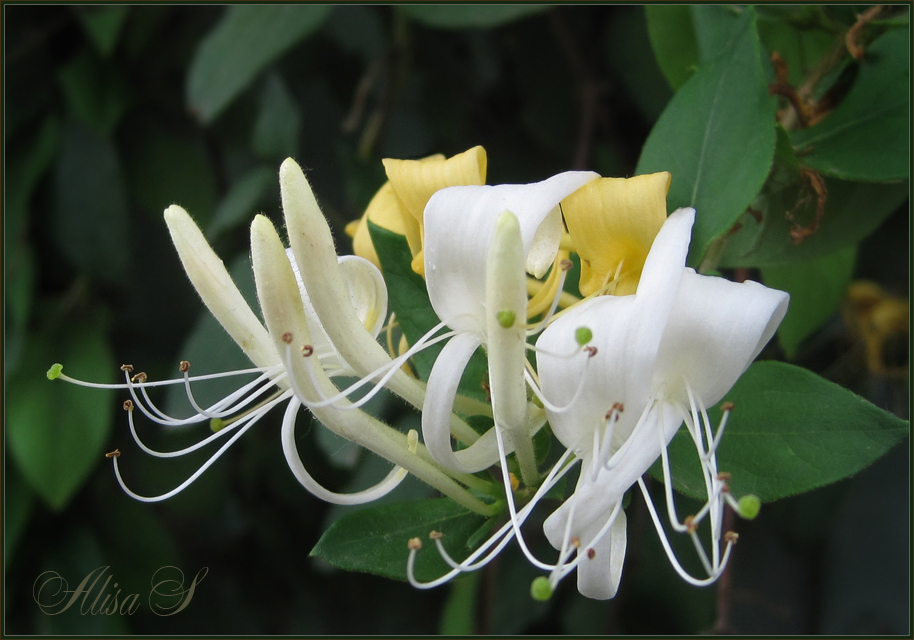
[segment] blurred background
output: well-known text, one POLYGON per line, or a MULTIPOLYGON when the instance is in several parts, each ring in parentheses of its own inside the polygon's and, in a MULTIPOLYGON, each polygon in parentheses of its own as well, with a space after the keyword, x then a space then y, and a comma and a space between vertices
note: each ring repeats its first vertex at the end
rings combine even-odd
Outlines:
MULTIPOLYGON (((155 505, 136 503, 120 490, 104 453, 119 447, 125 482, 142 495, 160 494, 179 484, 209 456, 152 460, 132 443, 121 404, 127 395, 48 382, 44 372, 56 361, 74 378, 117 382, 123 362, 160 379, 176 377, 179 360, 191 360, 197 373, 247 367, 246 360, 208 315, 180 267, 161 215, 174 202, 189 210, 248 296, 252 296, 247 224, 260 211, 281 225, 277 169, 291 155, 304 167, 344 253, 352 249, 342 227, 357 217, 385 179, 380 159, 458 153, 480 143, 489 153, 488 183, 531 182, 567 169, 591 169, 607 176, 631 176, 646 138, 673 93, 653 54, 644 6, 332 6, 4 5, 4 300, 3 631, 8 634, 686 634, 905 634, 910 632, 910 472, 908 439, 858 476, 807 494, 765 505, 757 521, 737 523, 740 539, 730 571, 718 585, 699 590, 682 583, 667 563, 640 500, 632 503, 626 573, 616 600, 599 603, 579 596, 570 578, 546 604, 529 599, 534 572, 518 554, 507 552, 485 570, 428 592, 370 575, 343 572, 308 556, 323 530, 349 510, 321 503, 298 485, 281 456, 278 413, 265 418, 182 495, 155 505), (32 597, 37 577, 54 570, 74 586, 101 566, 125 595, 140 594, 134 615, 80 615, 79 602, 61 615, 45 615, 32 597), (165 618, 152 614, 146 600, 155 570, 170 565, 182 569, 187 585, 204 566, 209 569, 184 611, 165 618)), ((877 284, 829 304, 818 329, 790 350, 791 359, 908 419, 909 204, 906 200, 860 245, 851 278, 877 284), (874 316, 893 320, 873 338, 874 316)), ((759 8, 759 31, 770 54, 788 23, 811 55, 840 41, 862 6, 759 8)), ((378 464, 301 417, 301 451, 309 468, 330 488, 350 491, 378 471, 378 464)), ((137 426, 153 447, 175 449, 203 438, 208 428, 174 432, 143 423, 137 426)), ((381 398, 373 409, 401 430, 416 426, 419 417, 396 402, 381 398)), ((391 499, 429 495, 418 482, 406 482, 391 499)), ((189 411, 177 393, 155 398, 176 413, 189 411)))

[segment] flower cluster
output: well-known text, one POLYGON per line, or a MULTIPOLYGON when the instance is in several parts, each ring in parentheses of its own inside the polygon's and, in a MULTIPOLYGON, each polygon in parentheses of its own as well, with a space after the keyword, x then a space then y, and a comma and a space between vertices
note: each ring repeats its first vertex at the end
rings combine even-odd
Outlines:
MULTIPOLYGON (((413 569, 421 541, 404 541, 408 578, 415 587, 429 588, 484 565, 515 539, 531 563, 549 574, 533 582, 533 597, 548 598, 559 581, 577 568, 578 591, 594 599, 613 598, 620 580, 626 548, 625 494, 637 484, 671 562, 683 578, 696 585, 712 583, 724 569, 736 535, 722 531, 726 505, 749 517, 758 510, 757 499, 732 497, 716 456, 731 407, 724 402, 721 423, 712 425, 707 409, 720 401, 773 335, 787 309, 787 295, 752 282, 739 283, 701 274, 684 266, 696 211, 686 208, 667 215, 668 172, 625 179, 602 178, 591 172, 566 172, 534 184, 485 186, 486 153, 480 146, 450 159, 438 155, 421 161, 384 160, 388 178, 360 220, 349 227, 357 256, 337 256, 329 227, 300 167, 290 158, 280 168, 282 203, 290 248, 286 248, 270 220, 258 214, 251 225, 251 257, 264 324, 251 309, 189 215, 177 205, 165 211, 165 220, 186 272, 207 307, 255 366, 223 376, 243 376, 237 391, 210 406, 201 407, 193 395, 194 382, 214 376, 191 376, 186 361, 177 380, 155 382, 124 364, 126 407, 132 435, 147 454, 165 457, 181 456, 220 439, 224 444, 191 478, 167 494, 145 498, 127 488, 120 475, 117 452, 111 455, 118 482, 132 496, 145 502, 166 499, 189 485, 234 442, 275 406, 286 405, 280 439, 289 467, 300 483, 317 497, 338 504, 361 504, 385 495, 411 473, 470 510, 492 517, 508 512, 505 524, 461 563, 450 557, 436 534, 430 536, 452 571, 431 583, 416 580, 413 569), (377 339, 388 320, 387 289, 369 230, 369 222, 406 237, 414 272, 424 277, 430 303, 441 322, 414 343, 385 348, 377 339), (296 447, 295 424, 303 406, 329 430, 393 462, 392 471, 374 487, 350 495, 329 491, 307 472, 296 447), (676 510, 667 447, 682 425, 697 449, 707 497, 699 512, 680 520, 676 510), (706 575, 694 578, 677 561, 642 476, 659 457, 662 464, 667 512, 672 529, 691 536, 706 575), (216 431, 194 446, 175 452, 155 452, 140 441, 133 424, 135 409, 164 426, 209 422, 216 431), (573 493, 545 520, 544 531, 558 557, 548 562, 535 557, 524 540, 523 526, 533 510, 570 472, 578 475, 573 493), (400 433, 360 408, 384 388, 421 411, 421 432, 400 433), (162 384, 182 384, 196 415, 175 420, 153 404, 147 389, 162 384), (468 362, 480 349, 486 354, 489 404, 466 398, 458 390, 468 362), (547 425, 565 451, 545 470, 536 457, 533 437, 547 425), (406 365, 419 351, 444 342, 426 381, 418 380, 406 365), (574 253, 580 261, 579 297, 564 291, 574 253), (481 435, 467 423, 468 416, 489 415, 494 426, 481 435), (479 472, 495 467, 503 483, 499 487, 479 472), (333 380, 343 375, 358 380, 342 390, 333 380), (699 540, 699 524, 707 519, 710 541, 699 540)), ((48 375, 83 384, 65 375, 56 364, 48 375)))

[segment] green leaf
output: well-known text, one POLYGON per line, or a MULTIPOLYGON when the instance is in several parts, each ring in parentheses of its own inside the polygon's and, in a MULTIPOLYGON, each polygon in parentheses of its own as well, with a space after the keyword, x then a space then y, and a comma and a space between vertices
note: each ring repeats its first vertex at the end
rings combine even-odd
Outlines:
POLYGON ((35 502, 35 495, 23 477, 16 464, 7 461, 4 467, 4 483, 3 490, 4 512, 3 545, 4 555, 7 565, 14 557, 14 553, 19 542, 29 523, 35 502))
POLYGON ((468 636, 474 634, 474 624, 476 617, 476 604, 478 600, 478 596, 481 572, 471 572, 452 581, 449 593, 442 613, 438 631, 439 635, 447 635, 468 636))
POLYGON ((129 106, 129 88, 117 67, 100 61, 90 51, 85 51, 60 68, 58 77, 69 110, 84 122, 90 125, 103 134, 110 136, 129 106))
POLYGON ((769 266, 813 260, 857 244, 872 232, 907 199, 909 192, 908 183, 886 184, 857 183, 826 179, 827 196, 824 213, 818 230, 796 245, 791 239, 791 223, 786 216, 789 211, 796 224, 808 227, 815 219, 815 197, 804 183, 786 185, 770 183, 751 207, 762 215, 760 223, 749 213, 742 217, 739 230, 729 238, 720 263, 721 267, 746 267, 769 266))
POLYGON ((802 85, 814 70, 815 66, 826 53, 834 47, 835 36, 807 18, 802 19, 811 7, 801 5, 788 7, 780 6, 787 10, 787 15, 777 15, 759 12, 759 34, 763 45, 769 53, 777 52, 787 65, 789 83, 796 87, 802 85))
POLYGON ((813 127, 793 132, 792 140, 804 165, 830 176, 859 181, 890 181, 908 177, 910 149, 909 142, 910 108, 909 72, 910 44, 907 30, 893 30, 880 37, 867 48, 865 58, 860 62, 857 77, 849 93, 835 111, 813 127))
POLYGON ((417 554, 415 572, 417 579, 427 581, 435 579, 448 572, 449 568, 439 555, 434 543, 427 537, 432 530, 443 533, 442 543, 455 560, 462 561, 470 554, 466 541, 481 525, 486 518, 470 512, 448 498, 399 503, 361 510, 340 519, 325 532, 310 554, 321 558, 341 569, 371 573, 405 581, 408 552, 407 542, 417 536, 424 544, 417 554))
POLYGON ((813 261, 762 268, 763 281, 767 286, 790 293, 790 302, 787 314, 778 329, 778 337, 788 356, 792 357, 803 340, 817 329, 838 310, 853 274, 856 248, 852 246, 813 261))
POLYGON ((748 7, 734 24, 725 52, 712 62, 703 65, 674 96, 649 135, 636 170, 638 174, 666 171, 672 172, 672 182, 667 200, 669 209, 690 206, 697 210, 689 256, 689 265, 698 265, 713 240, 728 231, 753 200, 767 178, 775 148, 774 101, 768 94, 766 77, 762 65, 762 54, 755 26, 755 13, 748 7))
POLYGON ((319 28, 334 7, 328 5, 263 4, 259 5, 230 5, 221 20, 202 42, 193 59, 187 81, 188 105, 202 122, 209 123, 217 116, 267 67, 287 51, 319 28))
MULTIPOLYGON (((718 468, 733 475, 729 485, 735 497, 753 493, 766 502, 815 489, 853 475, 879 458, 909 433, 909 423, 871 404, 859 396, 804 369, 780 362, 757 362, 750 367, 724 399, 735 404, 718 451, 718 468)), ((705 492, 695 447, 684 428, 674 437, 669 449, 674 486, 686 495, 704 500, 705 492)), ((717 407, 708 411, 713 425, 718 424, 722 414, 717 407)), ((658 462, 650 471, 655 477, 662 478, 658 462)))
POLYGON ((270 74, 260 97, 260 106, 254 128, 252 148, 262 158, 268 160, 280 160, 297 154, 301 129, 301 113, 295 101, 289 92, 283 79, 277 74, 270 74))
POLYGON ((277 181, 277 172, 273 169, 264 166, 260 166, 248 172, 236 182, 232 186, 220 203, 206 232, 207 237, 211 242, 224 232, 232 229, 242 223, 250 222, 257 212, 257 206, 277 181))
POLYGON ((546 12, 550 9, 551 5, 497 4, 440 4, 428 5, 417 4, 413 5, 399 5, 397 9, 410 18, 427 26, 454 30, 479 28, 483 29, 501 26, 526 17, 546 12))
POLYGON ((10 450, 27 481, 49 506, 56 510, 64 508, 95 467, 103 461, 102 453, 113 423, 112 403, 115 398, 115 391, 83 388, 61 381, 49 381, 44 373, 53 362, 64 363, 64 372, 80 379, 105 383, 115 382, 116 370, 112 352, 98 323, 69 324, 59 340, 47 331, 35 335, 27 348, 23 367, 9 383, 7 398, 9 402, 7 428, 10 450))
POLYGON ((127 200, 124 191, 120 164, 113 143, 93 130, 79 123, 72 122, 65 127, 55 170, 55 199, 52 218, 52 232, 58 248, 65 258, 78 267, 108 281, 116 281, 126 273, 128 262, 127 232, 128 218, 127 200))
POLYGON ((104 57, 110 57, 116 46, 130 9, 130 5, 114 5, 104 6, 82 5, 73 8, 86 33, 99 53, 104 57))

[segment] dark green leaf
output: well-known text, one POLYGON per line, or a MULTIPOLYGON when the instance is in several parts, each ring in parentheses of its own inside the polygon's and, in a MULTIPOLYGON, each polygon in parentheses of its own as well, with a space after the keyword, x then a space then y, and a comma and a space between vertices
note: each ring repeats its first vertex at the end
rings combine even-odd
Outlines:
POLYGON ((30 138, 25 149, 11 143, 7 149, 8 162, 5 179, 4 218, 4 233, 9 242, 25 242, 24 231, 29 214, 28 203, 39 181, 50 167, 58 150, 61 134, 60 120, 53 116, 47 116, 34 138, 30 138))
POLYGON ((468 511, 448 498, 400 503, 362 510, 341 518, 325 532, 311 553, 342 569, 365 572, 402 580, 406 579, 406 568, 408 553, 407 542, 416 536, 423 541, 423 547, 417 554, 415 573, 419 580, 427 581, 435 579, 448 572, 449 568, 441 558, 428 536, 431 531, 438 531, 444 534, 442 543, 455 560, 462 561, 471 553, 466 547, 466 541, 480 526, 486 518, 468 511))
POLYGON ((111 64, 102 62, 89 52, 84 52, 59 69, 59 79, 63 93, 70 111, 83 121, 107 136, 112 133, 129 106, 129 89, 119 70, 111 64))
POLYGON ((471 572, 452 581, 450 589, 441 617, 438 633, 444 635, 468 636, 474 634, 474 622, 476 618, 476 613, 481 572, 471 572))
POLYGON ((58 248, 65 258, 78 267, 106 280, 115 281, 124 276, 128 262, 127 232, 128 212, 120 165, 114 146, 110 141, 86 126, 73 122, 65 127, 55 173, 55 200, 52 221, 52 232, 58 248))
POLYGON ((299 144, 301 125, 301 113, 295 101, 289 92, 283 79, 277 74, 270 74, 260 97, 260 106, 254 128, 252 149, 262 158, 268 160, 281 160, 287 157, 296 155, 299 144))
POLYGON ((73 8, 77 15, 84 29, 98 52, 105 57, 109 57, 113 52, 117 44, 120 33, 130 10, 130 5, 110 5, 106 6, 90 5, 82 5, 73 8))
POLYGON ((667 201, 670 209, 691 206, 697 210, 689 256, 689 265, 697 265, 714 239, 726 232, 752 202, 768 175, 775 147, 774 101, 768 94, 753 10, 746 9, 730 33, 730 45, 722 56, 705 65, 677 92, 653 129, 644 147, 635 173, 642 174, 663 171, 672 172, 672 182, 667 201))
POLYGON ((273 169, 264 166, 260 166, 248 172, 235 183, 220 203, 206 232, 208 239, 212 242, 223 232, 234 228, 241 223, 249 223, 258 211, 257 206, 272 187, 277 185, 277 172, 273 169))
POLYGON ((209 123, 242 92, 247 88, 257 75, 284 53, 316 30, 328 16, 333 7, 329 5, 262 4, 258 5, 232 5, 228 7, 222 19, 202 42, 192 62, 187 81, 187 94, 190 107, 202 122, 209 123))
MULTIPOLYGON (((787 16, 779 17, 765 15, 760 12, 758 25, 760 38, 766 50, 770 53, 777 52, 787 65, 788 82, 795 87, 800 86, 813 71, 816 65, 827 52, 834 47, 836 40, 834 34, 823 29, 814 23, 805 23, 797 24, 787 16)), ((788 10, 798 17, 810 8, 806 6, 791 6, 788 10)))
POLYGON ((910 149, 909 144, 910 106, 909 73, 910 45, 907 30, 894 30, 883 35, 868 47, 852 89, 836 110, 815 126, 794 132, 792 140, 804 165, 828 175, 850 180, 869 181, 889 181, 908 177, 910 149))
POLYGON ((533 15, 542 13, 550 9, 550 5, 535 5, 513 4, 504 5, 492 4, 440 4, 428 5, 399 5, 397 9, 411 18, 428 26, 447 29, 494 28, 533 15))
MULTIPOLYGON (((764 503, 808 491, 853 475, 879 458, 908 434, 909 424, 843 388, 799 367, 777 362, 758 362, 751 366, 724 399, 735 404, 718 451, 718 469, 732 474, 730 485, 734 495, 756 494, 764 503)), ((690 497, 704 499, 704 485, 694 444, 684 428, 672 440, 669 450, 674 486, 690 497)), ((713 425, 719 423, 721 412, 716 407, 708 412, 713 425)), ((659 461, 652 469, 652 474, 660 478, 659 461)))
POLYGON ((380 12, 376 7, 360 5, 339 5, 331 15, 325 26, 325 32, 344 50, 348 53, 360 54, 369 61, 373 61, 385 45, 387 37, 380 12))
POLYGON ((768 266, 812 260, 856 244, 871 233, 907 199, 909 191, 908 182, 893 184, 865 184, 826 179, 827 196, 824 214, 817 231, 796 245, 791 239, 791 226, 807 227, 814 223, 816 198, 809 185, 804 183, 785 185, 769 184, 753 205, 753 209, 761 215, 761 223, 747 213, 740 221, 741 227, 728 241, 720 263, 724 267, 745 267, 768 266), (791 213, 794 223, 787 219, 787 211, 791 213))
POLYGON ((850 247, 812 261, 762 268, 763 281, 767 286, 790 293, 790 302, 787 314, 778 329, 779 339, 787 354, 792 357, 803 340, 817 329, 837 311, 853 274, 856 251, 856 247, 850 247))
POLYGON ((13 558, 16 547, 29 522, 35 502, 35 495, 23 477, 16 464, 9 459, 4 466, 4 482, 3 491, 4 513, 3 548, 7 564, 13 558))
POLYGON ((114 359, 103 332, 97 323, 69 326, 59 342, 47 332, 36 334, 27 348, 24 366, 10 382, 8 392, 9 404, 7 425, 10 450, 23 474, 29 483, 48 505, 58 510, 67 504, 95 466, 103 461, 103 448, 112 427, 114 391, 79 387, 60 380, 49 381, 45 375, 48 367, 55 362, 64 363, 64 372, 80 379, 105 383, 114 382, 116 371, 114 359))

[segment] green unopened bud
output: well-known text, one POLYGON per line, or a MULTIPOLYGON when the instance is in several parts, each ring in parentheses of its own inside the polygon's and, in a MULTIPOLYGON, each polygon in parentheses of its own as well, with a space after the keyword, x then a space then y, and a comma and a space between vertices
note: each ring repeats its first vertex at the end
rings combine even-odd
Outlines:
POLYGON ((63 365, 59 363, 54 363, 47 372, 47 378, 50 380, 54 380, 58 378, 62 373, 63 365))
POLYGON ((756 518, 759 513, 761 506, 761 501, 756 495, 748 494, 743 496, 738 500, 739 510, 739 515, 743 518, 749 520, 756 518))
POLYGON ((510 328, 514 325, 516 318, 515 312, 510 310, 507 309, 499 311, 496 315, 496 318, 501 326, 506 329, 510 328))
POLYGON ((211 430, 215 433, 221 431, 226 425, 225 421, 221 419, 217 418, 213 418, 210 422, 210 426, 211 430))
POLYGON ((551 597, 553 593, 553 588, 546 576, 540 576, 535 578, 531 585, 531 595, 533 599, 541 602, 548 601, 551 597))
POLYGON ((586 345, 590 342, 593 336, 592 331, 587 327, 579 327, 575 332, 575 339, 578 344, 582 346, 586 345))

